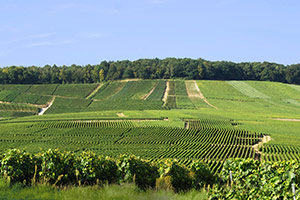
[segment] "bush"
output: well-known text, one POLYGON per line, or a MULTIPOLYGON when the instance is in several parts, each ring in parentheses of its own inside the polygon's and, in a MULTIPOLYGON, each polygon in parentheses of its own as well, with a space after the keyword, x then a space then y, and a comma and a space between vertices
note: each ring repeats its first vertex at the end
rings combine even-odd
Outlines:
POLYGON ((59 184, 61 185, 72 184, 76 183, 75 168, 75 166, 76 158, 74 154, 70 152, 61 152, 56 149, 55 150, 49 149, 49 150, 42 152, 39 157, 41 160, 41 170, 39 174, 41 181, 47 182, 51 184, 59 184))
POLYGON ((35 170, 35 163, 31 155, 23 151, 16 149, 11 149, 4 153, 1 163, 1 168, 0 166, 1 172, 1 176, 5 178, 11 182, 11 183, 22 182, 26 184, 27 184, 31 183, 31 179, 33 178, 35 170))
POLYGON ((117 166, 115 161, 111 159, 99 156, 96 156, 94 153, 90 152, 83 152, 78 158, 76 167, 77 171, 79 174, 79 178, 81 183, 90 185, 98 183, 102 184, 105 183, 118 183, 119 179, 119 175, 118 166, 117 166))
POLYGON ((206 185, 210 185, 211 187, 215 182, 216 184, 216 178, 209 168, 208 165, 200 161, 194 161, 191 166, 191 171, 193 175, 193 184, 194 188, 199 189, 206 185))
POLYGON ((159 167, 160 176, 162 177, 166 177, 170 176, 171 177, 171 181, 172 187, 176 193, 177 192, 186 191, 192 188, 192 178, 190 174, 188 169, 184 166, 179 163, 175 160, 172 160, 168 159, 158 163, 159 167))
MULTIPOLYGON (((270 162, 265 162, 261 163, 252 159, 230 159, 225 162, 224 167, 221 173, 222 178, 229 183, 230 170, 232 174, 232 182, 228 188, 228 185, 218 186, 211 189, 209 193, 210 199, 260 199, 264 198, 271 199, 293 199, 292 187, 292 183, 295 183, 295 187, 299 189, 299 168, 300 170, 299 163, 294 161, 270 162)), ((296 199, 300 199, 300 194, 296 192, 296 199)))
POLYGON ((132 156, 121 155, 118 160, 118 165, 119 169, 121 172, 122 180, 125 182, 134 182, 138 187, 142 189, 153 188, 155 187, 156 178, 158 178, 159 177, 158 168, 151 163, 138 157, 132 156))

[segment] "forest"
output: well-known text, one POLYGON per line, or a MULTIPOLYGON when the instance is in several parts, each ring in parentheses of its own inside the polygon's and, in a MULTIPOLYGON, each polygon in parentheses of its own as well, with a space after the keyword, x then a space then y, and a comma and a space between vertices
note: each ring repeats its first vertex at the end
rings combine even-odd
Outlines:
POLYGON ((300 64, 286 65, 268 62, 247 62, 237 63, 225 61, 208 61, 203 59, 177 58, 170 58, 160 59, 157 58, 153 59, 141 59, 134 61, 125 60, 121 61, 103 61, 99 64, 93 65, 83 65, 60 66, 52 65, 22 67, 24 66, 10 66, 0 68, 0 84, 26 84, 73 83, 93 83, 105 81, 131 78, 152 79, 171 79, 176 78, 200 80, 247 80, 270 81, 296 84, 300 84, 300 64))

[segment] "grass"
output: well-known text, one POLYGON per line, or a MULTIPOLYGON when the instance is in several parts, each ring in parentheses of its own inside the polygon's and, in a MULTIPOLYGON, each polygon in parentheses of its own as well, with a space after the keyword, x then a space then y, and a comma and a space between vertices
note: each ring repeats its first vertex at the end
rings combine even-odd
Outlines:
POLYGON ((245 82, 241 81, 229 81, 227 82, 240 92, 244 94, 249 97, 260 98, 270 98, 269 96, 259 91, 254 88, 249 84, 245 82))
POLYGON ((135 186, 130 184, 116 185, 112 185, 101 187, 94 186, 92 187, 80 187, 58 188, 53 187, 45 185, 40 185, 28 187, 19 184, 12 186, 10 186, 2 180, 0 182, 0 198, 3 200, 19 200, 23 199, 42 200, 80 200, 84 199, 89 200, 126 200, 130 200, 134 199, 139 200, 200 200, 208 199, 205 191, 197 191, 193 190, 186 193, 178 194, 171 191, 167 191, 159 190, 160 191, 152 190, 142 191, 138 190, 135 186))

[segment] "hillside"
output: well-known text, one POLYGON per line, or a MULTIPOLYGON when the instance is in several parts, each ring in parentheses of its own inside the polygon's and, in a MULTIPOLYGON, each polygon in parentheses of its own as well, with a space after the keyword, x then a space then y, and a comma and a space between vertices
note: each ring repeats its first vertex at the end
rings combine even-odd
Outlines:
POLYGON ((216 172, 221 169, 221 163, 227 158, 234 157, 259 159, 264 160, 279 160, 298 159, 300 155, 299 115, 300 111, 300 86, 273 82, 243 81, 217 81, 167 80, 133 80, 129 79, 98 84, 79 84, 11 85, 2 85, 0 93, 1 108, 0 135, 0 151, 9 148, 22 148, 34 153, 40 149, 55 148, 79 152, 83 150, 90 150, 104 155, 114 156, 124 153, 137 155, 153 160, 164 158, 176 158, 187 165, 194 159, 207 160, 216 172), (36 116, 41 109, 48 106, 44 115, 36 116))

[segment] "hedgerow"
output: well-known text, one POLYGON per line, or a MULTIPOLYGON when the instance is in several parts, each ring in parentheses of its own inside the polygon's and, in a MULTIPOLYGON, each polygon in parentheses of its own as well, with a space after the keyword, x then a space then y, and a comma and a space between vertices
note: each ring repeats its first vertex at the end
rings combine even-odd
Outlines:
POLYGON ((171 189, 177 192, 184 192, 193 189, 209 188, 209 199, 284 199, 299 198, 298 188, 300 184, 300 164, 296 161, 268 162, 261 162, 251 159, 229 159, 224 162, 223 168, 220 174, 213 174, 207 165, 199 161, 193 161, 189 168, 180 163, 175 160, 165 159, 155 162, 151 162, 132 155, 122 155, 114 159, 107 157, 99 156, 91 152, 84 152, 77 154, 70 152, 61 152, 57 149, 53 150, 50 149, 36 154, 31 154, 21 150, 16 149, 12 149, 5 152, 0 156, 1 160, 0 172, 1 178, 7 180, 11 183, 21 182, 28 185, 38 182, 59 186, 76 185, 99 185, 117 183, 135 183, 140 189, 145 190, 149 188, 166 189, 171 189))

